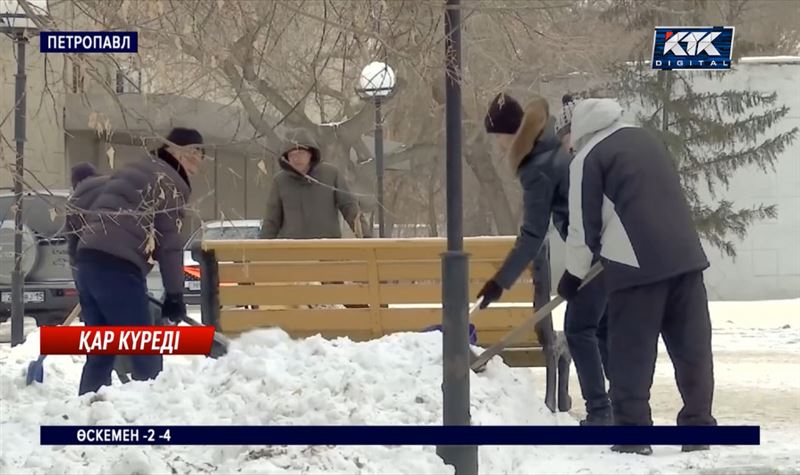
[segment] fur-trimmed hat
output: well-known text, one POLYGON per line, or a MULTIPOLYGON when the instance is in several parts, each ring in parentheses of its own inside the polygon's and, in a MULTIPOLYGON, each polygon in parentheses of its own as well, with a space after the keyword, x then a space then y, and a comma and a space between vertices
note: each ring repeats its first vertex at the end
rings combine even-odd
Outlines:
POLYGON ((549 105, 546 99, 537 95, 527 104, 524 110, 524 115, 518 131, 515 136, 508 152, 508 157, 512 170, 517 171, 525 156, 529 154, 535 146, 536 142, 540 139, 548 125, 552 128, 552 122, 549 112, 549 105))
POLYGON ((562 98, 562 108, 560 113, 556 118, 556 132, 559 137, 562 137, 567 134, 570 133, 573 113, 576 104, 572 96, 566 93, 562 98))
POLYGON ((515 134, 521 124, 524 112, 519 103, 513 98, 503 93, 499 93, 490 104, 489 109, 485 118, 485 127, 487 133, 494 133, 515 134))
POLYGON ((203 138, 199 131, 195 129, 187 128, 177 127, 172 129, 166 138, 168 142, 168 146, 170 142, 178 146, 187 146, 192 145, 199 146, 203 144, 203 138))

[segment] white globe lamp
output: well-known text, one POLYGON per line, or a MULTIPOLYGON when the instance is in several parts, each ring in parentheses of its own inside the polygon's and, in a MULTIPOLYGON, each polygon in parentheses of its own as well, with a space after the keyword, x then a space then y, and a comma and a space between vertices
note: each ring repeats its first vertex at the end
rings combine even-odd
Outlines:
POLYGON ((390 66, 382 62, 375 61, 368 64, 362 70, 359 83, 361 92, 370 97, 384 97, 389 95, 394 88, 396 79, 395 74, 390 66))

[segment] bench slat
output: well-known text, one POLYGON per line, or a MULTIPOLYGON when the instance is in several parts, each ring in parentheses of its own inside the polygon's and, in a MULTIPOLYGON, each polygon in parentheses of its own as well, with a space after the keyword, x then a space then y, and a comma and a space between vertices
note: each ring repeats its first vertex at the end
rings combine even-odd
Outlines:
MULTIPOLYGON (((479 345, 486 346, 499 342, 510 331, 532 315, 532 310, 524 308, 493 308, 489 307, 474 316, 472 322, 476 327, 479 345)), ((441 323, 442 309, 381 309, 383 329, 386 333, 418 331, 428 326, 441 323)), ((539 346, 538 339, 535 332, 531 331, 511 347, 518 347, 539 346)))
POLYGON ((366 263, 335 262, 305 262, 301 263, 219 263, 219 274, 220 282, 230 282, 234 283, 247 282, 259 282, 266 283, 285 282, 355 281, 368 282, 368 275, 366 263))
MULTIPOLYGON (((397 262, 381 262, 379 265, 379 278, 383 280, 424 280, 428 279, 437 280, 442 280, 442 261, 414 262, 401 261, 397 262)), ((469 275, 470 279, 478 279, 485 280, 490 278, 496 273, 500 266, 500 263, 490 262, 470 262, 469 267, 469 275)))
MULTIPOLYGON (((428 260, 435 259, 441 261, 441 254, 446 251, 446 244, 444 240, 439 243, 433 243, 429 244, 408 242, 401 246, 389 247, 376 247, 375 252, 378 261, 392 261, 405 260, 409 261, 420 260, 428 260)), ((498 242, 491 245, 475 246, 471 246, 465 242, 464 248, 465 252, 469 254, 469 260, 474 262, 485 260, 494 261, 503 260, 513 245, 513 242, 498 242)))
MULTIPOLYGON (((268 285, 221 285, 219 289, 220 304, 224 306, 249 305, 271 305, 275 306, 290 305, 347 304, 370 304, 369 283, 327 283, 320 285, 293 283, 281 283, 268 285)), ((442 288, 440 282, 414 283, 396 283, 386 282, 381 284, 379 291, 381 304, 441 304, 442 288)), ((533 301, 534 290, 532 284, 521 282, 503 293, 502 302, 526 304, 533 301)), ((469 295, 474 296, 479 292, 483 284, 480 280, 469 283, 469 295)))
POLYGON ((363 248, 347 248, 343 249, 329 248, 285 248, 268 246, 262 243, 260 247, 255 245, 260 241, 251 241, 249 245, 244 245, 239 248, 224 247, 215 250, 215 255, 218 262, 285 262, 308 261, 328 261, 367 262, 367 250, 363 248))
MULTIPOLYGON (((446 239, 441 237, 429 238, 416 238, 389 238, 373 239, 366 241, 359 239, 340 239, 336 238, 322 239, 273 239, 203 240, 201 246, 203 250, 225 250, 247 248, 294 249, 317 249, 322 248, 342 250, 347 249, 362 249, 366 247, 377 249, 382 249, 404 247, 433 250, 440 252, 446 251, 446 239)), ((516 236, 494 236, 490 237, 468 237, 464 239, 465 250, 482 249, 496 249, 500 247, 510 248, 516 240, 516 236)))
POLYGON ((318 333, 322 328, 326 331, 337 332, 345 335, 352 331, 372 334, 370 315, 370 309, 321 310, 317 309, 288 309, 284 310, 222 310, 220 323, 223 332, 243 332, 259 328, 279 327, 288 333, 303 332, 318 333))
MULTIPOLYGON (((368 282, 369 278, 367 263, 339 262, 267 262, 239 263, 223 262, 219 264, 219 276, 221 282, 226 283, 260 282, 262 283, 295 282, 346 281, 368 282)), ((419 281, 423 280, 442 281, 441 262, 437 261, 427 262, 381 262, 378 267, 379 278, 383 281, 391 280, 419 281)), ((499 267, 499 263, 477 262, 470 265, 469 274, 470 279, 483 282, 493 276, 499 267)), ((530 274, 528 270, 518 282, 530 281, 530 274)))
POLYGON ((369 294, 369 284, 354 284, 344 285, 336 284, 314 285, 290 284, 278 285, 254 285, 220 286, 219 291, 219 303, 224 306, 241 305, 271 305, 275 306, 290 305, 345 304, 358 304, 368 302, 369 294))
POLYGON ((506 365, 513 367, 541 367, 545 366, 546 362, 543 350, 540 346, 537 348, 510 348, 507 350, 500 353, 500 355, 506 365))
MULTIPOLYGON (((248 262, 308 260, 367 260, 367 249, 373 249, 378 261, 417 260, 441 260, 440 254, 446 251, 446 240, 440 238, 432 239, 416 239, 388 239, 372 240, 368 243, 358 240, 332 239, 310 240, 271 240, 203 241, 202 248, 215 252, 218 261, 248 262)), ((492 239, 465 240, 465 250, 470 256, 471 261, 489 260, 494 261, 503 260, 513 245, 515 238, 509 237, 492 239)))
MULTIPOLYGON (((221 328, 227 334, 244 332, 260 328, 279 327, 296 338, 316 334, 322 329, 323 337, 328 335, 343 336, 355 332, 370 334, 372 338, 381 337, 372 330, 371 309, 262 309, 256 310, 233 309, 221 311, 221 328)), ((515 326, 531 315, 531 310, 524 308, 493 308, 489 307, 475 316, 472 322, 476 325, 479 345, 487 346, 498 342, 515 326)), ((432 325, 441 323, 441 309, 397 309, 380 309, 383 333, 416 332, 432 325)), ((535 332, 531 331, 512 347, 530 347, 539 345, 535 332)))
MULTIPOLYGON (((297 332, 290 337, 294 339, 301 339, 319 335, 326 339, 346 338, 357 342, 374 340, 375 336, 370 332, 350 330, 344 331, 334 331, 326 330, 321 332, 317 331, 305 331, 297 332)), ((241 336, 244 332, 237 332, 229 331, 224 334, 232 340, 234 340, 241 336)))
MULTIPOLYGON (((442 284, 437 282, 430 283, 404 283, 400 284, 388 283, 380 284, 381 303, 388 304, 439 304, 442 300, 442 284)), ((534 291, 532 284, 523 282, 516 284, 510 289, 503 293, 502 302, 507 303, 532 303, 534 291)), ((469 285, 468 296, 472 302, 484 284, 479 281, 472 281, 469 285)))

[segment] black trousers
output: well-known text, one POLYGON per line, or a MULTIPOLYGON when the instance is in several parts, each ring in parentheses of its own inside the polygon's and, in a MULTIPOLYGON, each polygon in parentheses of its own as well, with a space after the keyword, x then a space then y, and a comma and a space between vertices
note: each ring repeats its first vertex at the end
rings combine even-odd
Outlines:
POLYGON ((576 371, 582 395, 586 405, 587 414, 609 410, 611 405, 606 387, 607 360, 608 356, 607 345, 607 325, 606 308, 607 298, 602 273, 583 288, 567 305, 564 322, 564 332, 576 371))
MULTIPOLYGON (((83 318, 87 326, 143 326, 152 325, 152 317, 150 310, 145 277, 134 265, 113 256, 93 252, 78 256, 78 289, 83 318)), ((79 395, 97 391, 103 386, 111 385, 111 377, 115 362, 115 355, 88 355, 82 373, 79 389, 79 395)), ((133 369, 132 374, 134 380, 155 379, 163 367, 162 355, 135 355, 129 357, 133 369)))
MULTIPOLYGON (((534 309, 538 309, 547 304, 551 299, 551 277, 550 250, 549 239, 545 238, 541 246, 539 251, 533 260, 534 300, 534 309)), ((535 325, 535 330, 538 340, 547 351, 554 348, 556 341, 556 336, 552 321, 552 315, 548 315, 535 325)))
POLYGON ((652 284, 616 291, 609 295, 608 312, 610 392, 616 425, 653 425, 649 401, 657 354, 659 334, 662 337, 675 370, 675 379, 684 404, 677 417, 677 425, 717 425, 712 415, 712 404, 714 388, 713 361, 711 342, 711 327, 707 296, 702 271, 694 271, 652 284))

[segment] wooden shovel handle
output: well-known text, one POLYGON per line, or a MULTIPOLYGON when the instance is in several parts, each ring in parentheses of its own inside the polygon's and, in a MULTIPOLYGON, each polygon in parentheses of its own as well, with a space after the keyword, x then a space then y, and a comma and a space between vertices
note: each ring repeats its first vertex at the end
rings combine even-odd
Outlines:
POLYGON ((62 326, 70 326, 75 319, 77 318, 81 311, 81 307, 79 303, 75 305, 75 306, 70 313, 63 323, 62 326))

